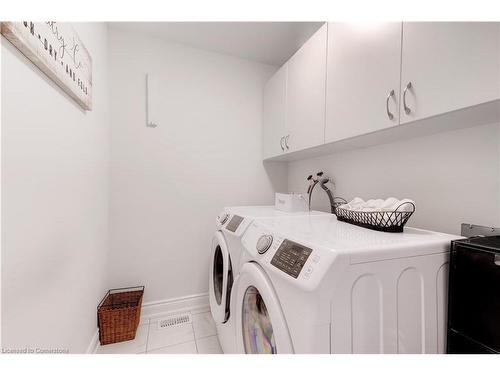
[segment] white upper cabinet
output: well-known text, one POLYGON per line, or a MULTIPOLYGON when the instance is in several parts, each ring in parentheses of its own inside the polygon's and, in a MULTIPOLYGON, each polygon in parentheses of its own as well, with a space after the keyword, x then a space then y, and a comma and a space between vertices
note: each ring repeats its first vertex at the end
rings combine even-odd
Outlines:
POLYGON ((286 118, 288 132, 285 136, 285 146, 289 152, 324 144, 325 110, 326 64, 327 44, 327 25, 325 24, 314 34, 288 62, 288 68, 286 118))
POLYGON ((286 113, 286 90, 287 68, 287 63, 277 71, 265 85, 263 97, 263 157, 267 158, 279 155, 285 151, 284 138, 287 132, 285 119, 286 113))
POLYGON ((328 23, 328 43, 325 142, 332 142, 372 132, 399 124, 400 77, 401 59, 401 43, 402 23, 371 23, 367 24, 347 23, 328 23))
MULTIPOLYGON (((377 142, 378 131, 469 107, 488 117, 488 110, 500 99, 500 23, 460 22, 412 22, 406 23, 331 23, 323 25, 267 83, 264 94, 264 159, 286 154, 280 159, 288 160, 287 153, 314 148, 321 153, 321 145, 372 133, 371 142, 377 142), (487 107, 476 105, 491 102, 487 107)), ((425 129, 416 123, 412 129, 425 129)), ((361 145, 371 136, 359 139, 361 145)), ((310 155, 317 151, 313 150, 306 153, 310 155)), ((410 131, 407 135, 418 134, 410 131)))
POLYGON ((423 23, 403 23, 403 34, 401 84, 401 124, 494 100, 499 99, 499 23, 490 23, 427 22, 423 23))

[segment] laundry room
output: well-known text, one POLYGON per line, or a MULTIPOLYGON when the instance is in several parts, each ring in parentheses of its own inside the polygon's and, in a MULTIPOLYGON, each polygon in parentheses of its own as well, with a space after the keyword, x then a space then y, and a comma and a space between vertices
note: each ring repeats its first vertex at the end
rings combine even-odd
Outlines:
POLYGON ((90 6, 86 15, 61 14, 37 8, 27 13, 15 6, 1 17, 0 85, 1 143, 1 286, 0 363, 16 354, 84 355, 81 360, 105 361, 110 368, 132 357, 177 361, 182 369, 188 357, 195 363, 207 357, 233 362, 245 354, 329 355, 320 358, 341 358, 348 367, 357 355, 378 354, 373 361, 403 358, 470 358, 464 369, 498 356, 471 356, 477 354, 500 354, 500 294, 496 286, 500 281, 500 13, 464 9, 451 17, 433 16, 423 7, 420 14, 361 15, 347 5, 343 16, 330 6, 312 13, 231 13, 220 17, 220 9, 186 8, 178 18, 154 8, 135 14, 106 7, 98 17, 90 6))

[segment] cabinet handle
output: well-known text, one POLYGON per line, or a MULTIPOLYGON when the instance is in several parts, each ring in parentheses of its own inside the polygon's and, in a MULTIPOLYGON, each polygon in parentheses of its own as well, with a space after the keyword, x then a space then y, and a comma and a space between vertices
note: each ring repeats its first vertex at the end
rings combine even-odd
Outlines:
POLYGON ((280 141, 280 145, 283 152, 285 150, 283 145, 284 137, 281 137, 280 141))
POLYGON ((287 135, 285 138, 285 145, 287 150, 289 149, 288 140, 290 135, 287 135))
POLYGON ((394 90, 391 90, 386 99, 386 109, 387 115, 390 120, 393 120, 394 116, 390 111, 389 108, 389 102, 390 98, 394 96, 395 94, 394 90))
POLYGON ((411 108, 408 107, 406 103, 406 94, 408 90, 412 88, 412 84, 410 80, 406 86, 403 92, 403 103, 405 112, 408 116, 411 112, 411 108))
POLYGON ((494 264, 498 266, 500 266, 500 254, 495 254, 494 259, 494 264))

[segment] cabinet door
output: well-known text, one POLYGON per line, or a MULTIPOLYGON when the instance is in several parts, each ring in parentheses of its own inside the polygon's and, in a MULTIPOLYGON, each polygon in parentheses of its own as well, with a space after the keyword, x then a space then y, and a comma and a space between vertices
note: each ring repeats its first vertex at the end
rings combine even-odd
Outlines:
POLYGON ((325 142, 331 142, 372 132, 399 124, 399 98, 401 55, 401 41, 402 23, 394 23, 359 24, 353 23, 329 23, 328 28, 327 88, 326 101, 326 119, 325 142))
POLYGON ((411 88, 407 89, 406 100, 409 113, 404 110, 403 95, 401 106, 401 123, 407 122, 440 114, 494 100, 499 98, 499 23, 463 22, 451 22, 413 23, 403 23, 402 69, 401 90, 403 91, 411 81, 411 88))
POLYGON ((314 34, 288 62, 287 97, 287 117, 288 137, 287 141, 288 151, 295 151, 323 144, 324 142, 325 108, 326 64, 327 25, 325 24, 314 34))
POLYGON ((285 135, 286 97, 286 88, 287 66, 286 64, 278 70, 265 85, 263 99, 263 154, 264 158, 268 158, 279 155, 284 152, 284 144, 282 139, 285 135))

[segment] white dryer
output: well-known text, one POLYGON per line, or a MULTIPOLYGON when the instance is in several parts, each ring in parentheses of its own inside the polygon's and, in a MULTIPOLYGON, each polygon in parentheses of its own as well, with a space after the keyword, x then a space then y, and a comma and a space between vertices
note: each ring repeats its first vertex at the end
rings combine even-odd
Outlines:
POLYGON ((236 352, 234 321, 232 315, 234 300, 231 293, 237 283, 240 270, 241 255, 243 250, 241 243, 242 236, 253 221, 259 218, 275 218, 301 216, 332 216, 331 214, 317 211, 290 213, 279 211, 272 206, 243 206, 241 207, 227 207, 216 219, 217 229, 213 237, 211 247, 211 257, 209 277, 209 297, 211 312, 214 319, 222 348, 225 353, 232 353, 236 352))
POLYGON ((373 231, 337 221, 335 216, 327 217, 305 217, 265 218, 253 221, 241 240, 245 250, 242 256, 243 263, 237 284, 233 290, 237 349, 241 353, 443 353, 445 345, 448 252, 451 241, 461 237, 406 227, 404 233, 386 233, 373 231))

